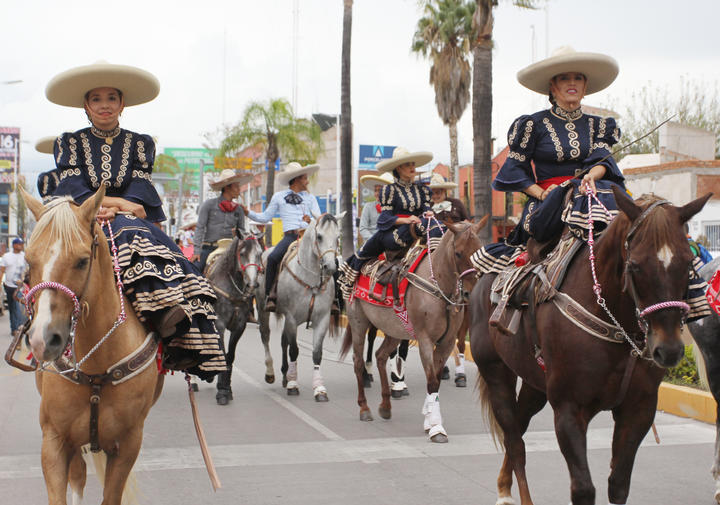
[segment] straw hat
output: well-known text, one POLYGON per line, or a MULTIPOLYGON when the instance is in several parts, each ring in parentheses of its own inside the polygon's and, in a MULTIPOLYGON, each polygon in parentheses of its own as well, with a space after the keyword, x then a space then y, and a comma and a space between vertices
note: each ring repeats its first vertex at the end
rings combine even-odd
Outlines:
POLYGON ((225 169, 213 180, 215 181, 208 183, 213 191, 221 191, 226 186, 238 182, 242 185, 247 183, 254 177, 253 174, 239 173, 232 169, 225 169))
POLYGON ((576 52, 571 46, 563 46, 554 50, 550 57, 525 67, 517 73, 517 78, 520 84, 533 91, 547 95, 549 90, 549 82, 555 75, 571 72, 578 72, 584 74, 587 79, 587 88, 585 94, 588 95, 606 89, 615 79, 619 71, 618 63, 614 58, 600 53, 576 52))
POLYGON ((429 186, 430 189, 453 189, 458 187, 457 183, 449 181, 446 181, 442 175, 433 172, 430 179, 429 186))
POLYGON ((391 173, 386 172, 379 175, 371 174, 362 176, 360 179, 360 183, 368 189, 373 190, 376 185, 386 185, 391 184, 395 181, 391 173))
POLYGON ((383 160, 377 163, 376 168, 379 173, 392 172, 392 170, 405 163, 411 162, 415 162, 417 167, 423 166, 431 161, 433 157, 432 153, 423 151, 410 153, 403 147, 396 147, 393 152, 392 158, 383 160))
POLYGON ((102 87, 110 87, 122 91, 125 106, 132 106, 151 101, 158 95, 160 88, 159 80, 152 74, 136 67, 112 64, 104 61, 99 61, 92 64, 73 68, 56 75, 48 84, 46 88, 46 96, 52 102, 63 106, 83 108, 85 95, 90 90, 102 87))
POLYGON ((57 136, 46 136, 42 137, 36 141, 35 146, 36 151, 46 154, 54 154, 54 145, 57 139, 57 136))
POLYGON ((283 186, 289 184, 290 181, 295 178, 306 174, 310 176, 317 172, 320 167, 318 164, 314 164, 303 166, 296 162, 289 162, 284 170, 277 174, 278 183, 283 186))

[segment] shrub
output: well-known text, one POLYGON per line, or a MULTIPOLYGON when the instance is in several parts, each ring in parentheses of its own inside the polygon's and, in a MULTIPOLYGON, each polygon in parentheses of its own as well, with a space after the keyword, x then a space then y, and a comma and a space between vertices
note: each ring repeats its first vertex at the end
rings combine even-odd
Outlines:
POLYGON ((680 362, 676 367, 667 370, 665 374, 664 381, 674 384, 698 388, 701 388, 696 362, 693 354, 693 350, 692 346, 685 346, 684 356, 680 362))

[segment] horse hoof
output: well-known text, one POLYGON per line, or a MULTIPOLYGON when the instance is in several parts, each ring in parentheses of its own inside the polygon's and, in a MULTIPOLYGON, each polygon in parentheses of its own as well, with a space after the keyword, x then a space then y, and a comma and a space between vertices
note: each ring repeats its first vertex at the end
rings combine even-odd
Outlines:
POLYGON ((216 397, 217 404, 223 406, 228 404, 230 399, 228 395, 222 394, 223 395, 218 394, 216 397))
POLYGON ((379 407, 378 412, 381 418, 386 419, 391 419, 391 409, 387 409, 382 407, 379 407))
POLYGON ((448 380, 450 377, 449 370, 448 366, 444 366, 441 377, 442 380, 448 380))
POLYGON ((328 402, 329 400, 327 393, 323 392, 315 395, 315 401, 318 402, 328 402))
POLYGON ((198 392, 199 390, 198 384, 196 383, 191 383, 191 388, 193 392, 198 392))
POLYGON ((363 384, 364 388, 371 388, 372 384, 372 380, 371 379, 367 377, 363 377, 363 384))
POLYGON ((288 383, 287 377, 283 376, 282 385, 283 388, 286 388, 288 383))
POLYGON ((299 389, 297 388, 288 388, 287 391, 287 395, 290 396, 298 396, 299 394, 299 389))
POLYGON ((460 387, 463 388, 467 386, 467 382, 466 375, 464 374, 457 374, 455 378, 455 383, 456 387, 460 387))
POLYGON ((406 386, 401 392, 402 397, 409 396, 409 390, 406 386))
POLYGON ((402 398, 403 396, 403 390, 392 390, 391 393, 391 397, 397 399, 402 398))
POLYGON ((434 443, 447 443, 448 441, 448 436, 442 433, 438 433, 434 435, 429 439, 434 443))
POLYGON ((360 412, 360 416, 359 416, 361 421, 373 421, 373 417, 370 411, 371 410, 364 410, 360 412))
MULTIPOLYGON (((266 383, 271 384, 273 384, 275 381, 275 376, 273 375, 268 375, 266 374, 264 378, 266 383)), ((285 384, 283 387, 284 387, 287 385, 285 384)))

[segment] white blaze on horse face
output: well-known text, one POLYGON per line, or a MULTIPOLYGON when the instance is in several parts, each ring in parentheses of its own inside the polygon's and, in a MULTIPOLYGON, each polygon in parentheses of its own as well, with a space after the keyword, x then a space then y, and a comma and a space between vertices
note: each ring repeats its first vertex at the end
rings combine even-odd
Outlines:
MULTIPOLYGON (((50 304, 50 293, 46 290, 42 290, 37 293, 37 304, 29 339, 31 346, 36 354, 42 355, 41 348, 44 350, 44 342, 43 338, 44 330, 51 320, 52 316, 50 304), (35 346, 42 346, 37 348, 35 346)), ((48 258, 43 267, 41 282, 50 282, 55 265, 59 257, 62 245, 60 240, 58 240, 50 246, 48 258)))
POLYGON ((672 261, 674 255, 672 251, 666 243, 658 252, 658 258, 665 268, 667 270, 672 261))

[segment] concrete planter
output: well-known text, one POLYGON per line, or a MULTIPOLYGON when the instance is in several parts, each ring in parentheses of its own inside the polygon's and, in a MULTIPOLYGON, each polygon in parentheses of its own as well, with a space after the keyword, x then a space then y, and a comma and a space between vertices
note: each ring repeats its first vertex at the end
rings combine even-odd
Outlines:
POLYGON ((691 418, 711 424, 715 424, 716 420, 716 413, 717 405, 711 393, 684 386, 676 385, 663 382, 660 386, 658 394, 658 404, 657 409, 678 416, 691 418))

